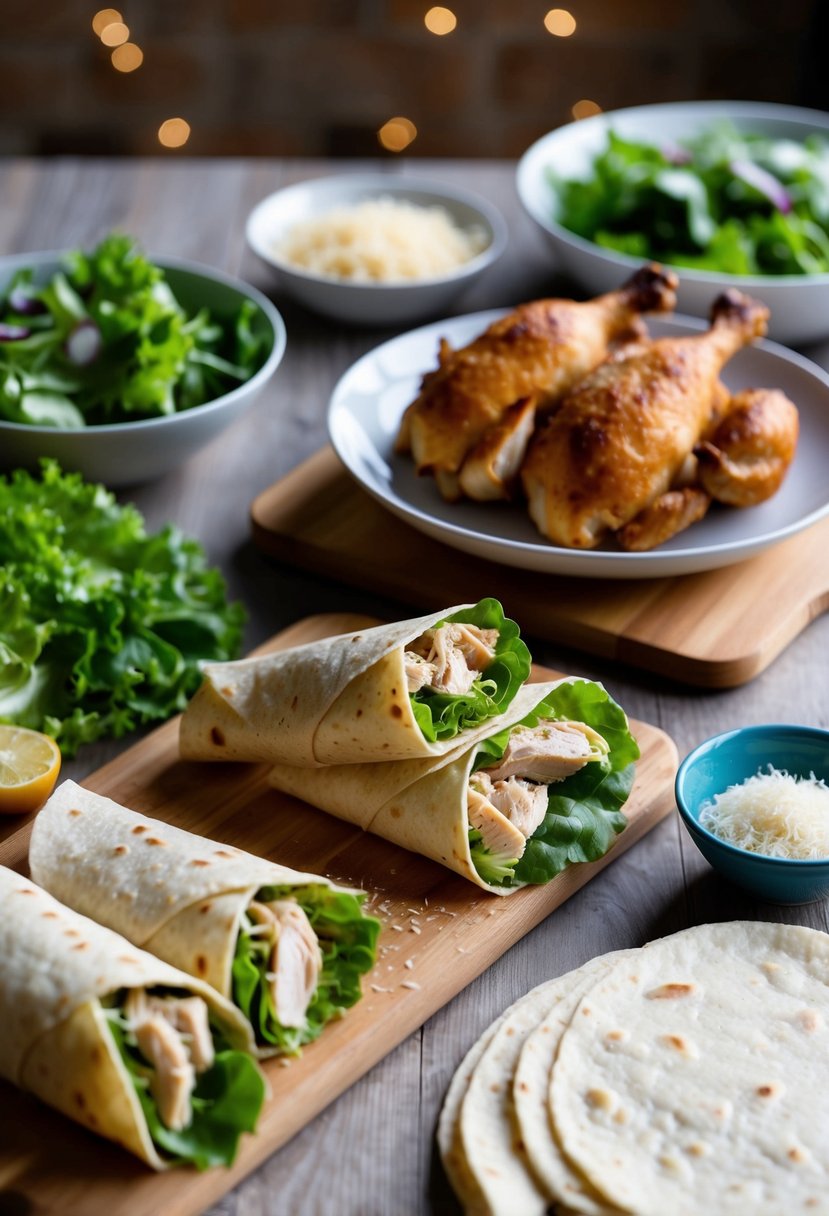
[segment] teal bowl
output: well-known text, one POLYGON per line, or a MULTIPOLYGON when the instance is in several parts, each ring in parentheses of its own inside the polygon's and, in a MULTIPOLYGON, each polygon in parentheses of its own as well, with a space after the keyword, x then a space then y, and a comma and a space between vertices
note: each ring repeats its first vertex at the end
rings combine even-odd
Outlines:
POLYGON ((770 857, 740 849, 722 840, 700 825, 699 814, 703 805, 732 785, 741 783, 769 765, 795 776, 808 778, 811 773, 829 784, 829 731, 795 724, 770 724, 741 728, 715 736, 702 743, 685 758, 678 771, 675 784, 676 801, 680 815, 694 842, 708 862, 726 878, 763 901, 787 905, 810 903, 829 895, 829 859, 805 860, 770 857))

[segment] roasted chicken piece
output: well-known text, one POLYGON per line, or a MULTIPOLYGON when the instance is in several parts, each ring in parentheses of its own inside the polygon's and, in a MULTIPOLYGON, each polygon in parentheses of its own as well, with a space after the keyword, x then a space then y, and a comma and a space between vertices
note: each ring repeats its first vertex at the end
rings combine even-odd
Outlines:
POLYGON ((573 548, 592 548, 635 518, 671 488, 696 445, 704 438, 721 406, 719 373, 731 355, 766 332, 767 307, 732 289, 714 301, 709 331, 698 336, 656 339, 629 357, 606 361, 583 379, 533 435, 521 473, 530 515, 541 533, 556 544, 573 548))
POLYGON ((322 957, 317 937, 303 909, 294 900, 282 899, 265 903, 253 900, 248 907, 248 915, 255 925, 259 925, 271 948, 267 977, 277 1020, 283 1027, 305 1027, 308 1007, 316 991, 322 966, 322 957))
MULTIPOLYGON (((542 412, 605 358, 613 342, 641 332, 641 313, 671 311, 675 302, 676 275, 653 265, 640 269, 621 290, 581 303, 556 298, 527 303, 494 323, 469 345, 456 352, 444 339, 440 344, 438 368, 424 376, 419 395, 405 412, 396 443, 397 452, 412 452, 419 474, 433 473, 443 496, 452 501, 462 496, 464 479, 467 493, 479 490, 481 469, 463 478, 462 469, 468 456, 485 468, 487 453, 476 447, 491 429, 502 422, 506 411, 522 399, 531 398, 542 412)), ((497 463, 496 488, 507 486, 523 458, 523 414, 519 413, 497 463)), ((484 482, 483 497, 505 496, 484 482)))
POLYGON ((683 488, 670 490, 655 499, 617 533, 618 542, 623 549, 629 551, 647 551, 663 543, 704 517, 712 500, 709 494, 695 486, 688 486, 683 488))
POLYGON ((436 692, 463 694, 469 692, 476 680, 494 659, 498 636, 498 629, 483 629, 471 624, 449 622, 437 628, 429 630, 413 641, 404 653, 408 692, 413 693, 424 687, 436 692))
POLYGON ((771 497, 779 488, 795 454, 799 430, 798 412, 794 404, 779 390, 751 389, 732 398, 729 411, 710 437, 696 448, 699 485, 713 498, 725 504, 740 507, 753 506, 771 497))
POLYGON ((177 1132, 188 1126, 192 1117, 191 1098, 197 1082, 197 1075, 211 1066, 214 1060, 213 1038, 210 1031, 207 1006, 200 997, 151 996, 145 989, 137 988, 129 991, 124 1008, 139 1051, 153 1069, 148 1085, 157 1105, 160 1119, 167 1128, 177 1132))

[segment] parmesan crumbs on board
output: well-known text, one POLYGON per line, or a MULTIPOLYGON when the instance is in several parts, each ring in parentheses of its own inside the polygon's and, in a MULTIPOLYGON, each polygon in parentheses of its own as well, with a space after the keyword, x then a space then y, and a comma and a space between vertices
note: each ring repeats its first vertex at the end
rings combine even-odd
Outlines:
POLYGON ((702 806, 699 817, 700 825, 722 840, 738 848, 766 856, 805 860, 814 860, 829 857, 829 787, 812 773, 807 777, 797 777, 770 765, 740 784, 733 785, 702 806))

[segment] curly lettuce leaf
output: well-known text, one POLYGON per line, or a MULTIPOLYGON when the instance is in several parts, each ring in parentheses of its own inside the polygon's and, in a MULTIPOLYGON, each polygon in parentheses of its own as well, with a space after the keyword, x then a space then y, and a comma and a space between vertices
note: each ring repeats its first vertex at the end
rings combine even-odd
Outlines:
POLYGON ((178 302, 166 280, 164 271, 144 257, 131 237, 111 233, 92 252, 74 251, 64 258, 64 268, 39 288, 30 269, 17 273, 0 305, 0 322, 21 327, 25 336, 0 343, 0 418, 32 425, 75 427, 122 422, 171 414, 200 405, 232 390, 256 372, 266 360, 270 341, 258 309, 250 300, 228 316, 215 316, 205 308, 191 314, 178 302), (100 350, 87 364, 72 362, 67 343, 77 326, 94 327, 100 336, 100 350), (33 315, 16 313, 13 306, 21 290, 41 311, 33 315))
POLYGON ((476 680, 467 694, 450 694, 421 689, 411 695, 413 713, 424 738, 431 743, 450 739, 507 709, 519 687, 527 680, 531 666, 531 658, 525 643, 521 639, 518 624, 505 616, 500 601, 487 597, 468 609, 463 610, 438 623, 435 628, 448 622, 469 623, 484 629, 498 629, 499 635, 495 650, 495 658, 480 678, 476 680))
POLYGON ((266 1092, 264 1079, 255 1062, 242 1051, 219 1050, 212 1066, 200 1075, 191 1099, 192 1119, 188 1127, 176 1132, 167 1128, 160 1119, 156 1103, 148 1085, 153 1070, 138 1050, 122 1008, 116 1007, 105 1010, 109 1028, 135 1088, 152 1140, 163 1157, 174 1164, 192 1164, 200 1171, 217 1165, 230 1166, 234 1161, 242 1133, 255 1131, 266 1092))
POLYGON ((43 462, 40 478, 19 470, 0 481, 0 720, 49 732, 68 757, 82 744, 104 736, 120 736, 148 722, 166 718, 182 709, 200 683, 199 660, 229 660, 239 653, 244 615, 241 605, 227 604, 224 580, 218 571, 207 566, 202 546, 170 527, 149 535, 136 508, 122 505, 103 487, 87 483, 77 474, 63 474, 55 462, 43 462))
MULTIPOLYGON (((470 845, 477 872, 492 885, 508 886, 546 883, 571 864, 596 860, 606 853, 627 822, 621 809, 630 794, 635 774, 635 762, 640 753, 623 710, 597 682, 578 680, 560 684, 519 724, 533 727, 542 720, 579 721, 595 729, 609 746, 605 758, 591 762, 566 779, 549 784, 546 817, 527 841, 523 856, 515 862, 489 852, 481 842, 480 833, 470 828, 470 845)), ((496 765, 504 754, 512 727, 478 743, 472 771, 496 765)))
POLYGON ((307 1011, 305 1027, 285 1027, 279 1023, 266 976, 270 946, 244 928, 239 933, 232 970, 233 1000, 252 1024, 258 1043, 277 1047, 281 1054, 297 1054, 302 1046, 316 1039, 328 1022, 340 1016, 361 998, 360 977, 374 967, 380 922, 362 911, 363 894, 336 892, 323 885, 305 887, 266 887, 257 894, 257 899, 264 902, 285 898, 294 898, 306 914, 320 944, 323 962, 318 984, 307 1011))

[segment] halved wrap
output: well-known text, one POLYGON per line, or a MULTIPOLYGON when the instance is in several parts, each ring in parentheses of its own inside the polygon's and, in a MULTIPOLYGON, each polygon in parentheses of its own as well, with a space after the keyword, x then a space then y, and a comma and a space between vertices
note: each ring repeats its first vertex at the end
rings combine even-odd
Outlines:
POLYGON ((449 755, 426 760, 302 769, 280 763, 268 773, 271 785, 352 823, 443 864, 487 890, 504 896, 527 884, 545 883, 570 864, 602 857, 627 822, 621 809, 629 794, 639 749, 629 730, 626 715, 598 682, 573 679, 521 687, 506 714, 480 726, 449 755))
POLYGON ((380 922, 362 912, 363 893, 340 888, 321 876, 303 873, 133 812, 68 780, 60 785, 36 817, 30 847, 31 876, 60 900, 214 988, 248 1017, 259 1056, 294 1052, 317 1037, 326 1023, 356 1002, 361 995, 360 976, 373 967, 380 922))
POLYGON ((0 1074, 88 1128, 122 1145, 156 1169, 187 1161, 201 1168, 233 1161, 241 1132, 254 1130, 265 1093, 265 1081, 248 1052, 253 1046, 250 1028, 240 1012, 208 986, 135 947, 115 933, 67 908, 31 881, 0 866, 0 1074))
POLYGON ((452 607, 425 616, 326 639, 254 659, 204 665, 204 681, 184 712, 180 730, 181 755, 187 759, 283 762, 302 767, 443 756, 483 722, 507 710, 530 671, 530 657, 516 624, 505 616, 498 601, 486 598, 477 604, 452 607))

